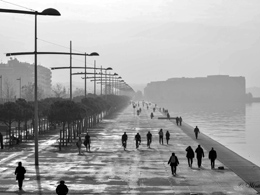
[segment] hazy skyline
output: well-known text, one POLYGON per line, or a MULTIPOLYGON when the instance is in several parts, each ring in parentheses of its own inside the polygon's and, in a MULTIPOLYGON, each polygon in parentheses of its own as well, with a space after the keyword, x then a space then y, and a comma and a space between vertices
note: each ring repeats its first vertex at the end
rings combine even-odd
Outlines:
MULTIPOLYGON (((101 56, 93 58, 88 57, 88 65, 93 67, 93 59, 97 61, 97 66, 111 67, 130 85, 136 83, 146 84, 152 81, 166 80, 173 77, 205 77, 209 75, 223 74, 233 76, 244 76, 247 82, 246 87, 260 86, 260 57, 258 53, 260 49, 260 2, 256 0, 249 1, 245 0, 216 0, 212 1, 204 0, 110 0, 79 0, 75 1, 65 0, 47 0, 43 1, 33 0, 9 0, 8 2, 21 5, 25 7, 40 11, 50 7, 55 8, 61 12, 61 17, 38 16, 38 51, 69 51, 69 42, 72 41, 73 52, 98 52, 101 56)), ((0 13, 0 22, 1 26, 0 37, 0 60, 5 63, 9 58, 4 55, 9 52, 34 51, 34 17, 27 15, 0 13)), ((44 55, 38 57, 38 63, 46 67, 69 66, 69 56, 44 55)), ((52 70, 53 82, 69 83, 69 71, 52 70)), ((73 56, 73 66, 84 66, 84 58, 73 56)), ((0 8, 17 9, 23 9, 0 0, 0 8)), ((34 62, 34 56, 17 56, 18 61, 34 62)), ((73 76, 73 81, 84 83, 80 76, 73 76)), ((77 69, 72 72, 79 72, 77 69)))

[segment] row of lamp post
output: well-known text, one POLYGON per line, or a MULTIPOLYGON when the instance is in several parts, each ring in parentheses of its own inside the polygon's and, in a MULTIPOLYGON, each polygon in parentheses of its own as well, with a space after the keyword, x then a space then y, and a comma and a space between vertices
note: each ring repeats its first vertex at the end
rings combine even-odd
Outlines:
MULTIPOLYGON (((120 86, 115 86, 115 84, 111 86, 111 76, 112 80, 121 79, 121 77, 115 78, 115 76, 119 76, 116 73, 112 74, 103 73, 102 71, 112 70, 112 68, 96 68, 96 63, 94 64, 94 68, 88 67, 86 65, 86 56, 98 56, 99 54, 95 52, 88 54, 72 53, 72 42, 70 42, 70 53, 62 52, 37 52, 37 15, 50 16, 59 16, 61 15, 57 9, 49 8, 42 11, 43 12, 33 11, 16 10, 8 9, 0 9, 1 14, 2 13, 27 14, 35 16, 34 37, 34 52, 29 52, 9 53, 5 56, 20 55, 34 55, 34 132, 35 136, 34 140, 35 146, 35 166, 39 166, 38 147, 38 98, 37 93, 38 89, 37 62, 37 54, 49 54, 70 55, 70 67, 62 67, 52 68, 52 70, 59 69, 70 69, 70 99, 72 99, 72 69, 77 68, 72 66, 72 55, 81 55, 85 56, 85 66, 83 67, 85 70, 84 74, 85 84, 85 97, 87 93, 87 69, 94 69, 94 92, 96 95, 96 69, 101 70, 101 96, 102 94, 102 86, 105 80, 105 94, 107 94, 107 86, 111 89, 113 94, 116 94, 116 88, 120 91, 120 86), (105 75, 105 79, 103 81, 102 75, 105 75), (107 80, 110 83, 107 85, 107 80), (109 76, 109 79, 106 77, 109 76)), ((125 84, 124 87, 121 87, 122 90, 133 90, 129 85, 125 84)), ((1 77, 1 91, 0 89, 1 97, 2 99, 2 74, 1 77)), ((21 96, 21 78, 19 78, 20 84, 20 98, 21 96)))

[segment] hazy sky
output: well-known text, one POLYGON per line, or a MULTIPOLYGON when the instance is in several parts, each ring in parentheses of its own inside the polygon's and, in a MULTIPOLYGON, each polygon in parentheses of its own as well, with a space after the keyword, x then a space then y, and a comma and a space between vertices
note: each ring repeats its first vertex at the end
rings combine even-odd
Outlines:
MULTIPOLYGON (((88 57, 88 65, 92 66, 95 58, 97 66, 110 67, 114 69, 112 73, 117 72, 128 84, 141 83, 145 84, 152 81, 165 80, 172 77, 204 77, 208 75, 227 74, 233 76, 246 76, 247 87, 260 86, 260 0, 254 0, 73 0, 9 0, 8 2, 26 7, 35 10, 40 11, 50 7, 55 8, 61 12, 61 17, 38 16, 38 51, 62 51, 69 52, 69 42, 72 41, 73 52, 98 52, 100 57, 88 57)), ((8 59, 4 54, 9 52, 34 51, 34 17, 30 15, 0 13, 0 60, 5 63, 8 59)), ((69 56, 59 56, 50 55, 37 57, 39 64, 48 67, 69 66, 69 56)), ((69 70, 55 70, 53 74, 53 82, 69 82, 69 70)), ((84 66, 84 57, 73 56, 73 66, 84 66)), ((12 5, 0 0, 0 7, 11 9, 26 9, 12 5)), ((18 60, 34 63, 34 56, 17 56, 18 60)), ((83 83, 81 76, 73 76, 73 81, 83 83)), ((77 69, 72 72, 79 72, 77 69)))

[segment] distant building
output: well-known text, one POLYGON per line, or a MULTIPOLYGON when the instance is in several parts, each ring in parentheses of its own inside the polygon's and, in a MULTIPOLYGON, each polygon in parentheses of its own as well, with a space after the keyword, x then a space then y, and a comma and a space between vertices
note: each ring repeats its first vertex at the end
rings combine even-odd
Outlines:
POLYGON ((219 102, 223 101, 228 102, 244 102, 246 93, 245 82, 245 77, 231 77, 227 75, 212 75, 212 76, 193 78, 171 78, 165 81, 152 82, 147 85, 144 90, 144 95, 147 100, 158 102, 210 102, 214 103, 214 101, 219 102))
MULTIPOLYGON (((25 62, 19 62, 16 58, 12 59, 12 58, 6 63, 8 64, 0 63, 0 78, 2 75, 2 98, 19 98, 20 92, 20 81, 16 79, 22 78, 21 79, 21 87, 26 86, 29 84, 34 84, 34 64, 30 64, 25 62)), ((44 97, 48 97, 51 93, 52 83, 52 75, 51 70, 47 68, 40 65, 38 65, 38 87, 42 89, 44 94, 44 97)))

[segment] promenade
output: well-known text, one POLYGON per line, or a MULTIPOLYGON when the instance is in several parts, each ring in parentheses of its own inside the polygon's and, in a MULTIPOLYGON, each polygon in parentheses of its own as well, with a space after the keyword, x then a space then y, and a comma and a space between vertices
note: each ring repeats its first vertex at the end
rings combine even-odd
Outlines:
MULTIPOLYGON (((236 174, 230 168, 240 158, 235 154, 231 153, 226 153, 226 157, 220 154, 228 149, 202 134, 199 134, 199 140, 194 139, 194 133, 190 131, 191 127, 184 123, 182 127, 176 126, 174 121, 170 120, 156 119, 162 115, 157 109, 154 113, 154 118, 150 120, 150 114, 153 108, 147 109, 141 106, 142 112, 138 117, 130 104, 129 106, 120 112, 115 113, 105 119, 94 128, 88 130, 92 140, 91 147, 91 152, 85 152, 84 146, 81 155, 79 155, 76 146, 68 146, 59 151, 55 143, 59 133, 41 137, 39 142, 39 168, 34 167, 34 150, 33 145, 24 144, 22 146, 11 149, 5 149, 0 152, 0 195, 27 194, 56 194, 55 190, 60 180, 64 180, 69 189, 69 194, 175 194, 188 195, 192 194, 233 195, 246 195, 257 194, 257 191, 250 187, 236 174), (194 150, 200 143, 204 149, 205 157, 202 162, 202 168, 198 169, 196 159, 194 159, 193 168, 188 167, 185 148, 190 145, 194 150), (27 171, 23 187, 23 191, 18 191, 18 187, 14 173, 18 161, 22 162, 27 171), (208 157, 208 151, 212 146, 215 148, 222 162, 216 160, 216 167, 225 166, 225 170, 211 169, 208 157), (177 169, 177 177, 172 176, 169 165, 167 164, 172 152, 175 152, 179 160, 180 164, 177 169), (166 146, 166 141, 164 138, 164 145, 159 145, 159 139, 158 132, 161 127, 165 133, 167 129, 171 135, 170 144, 166 146), (121 136, 125 131, 128 135, 127 150, 124 152, 121 142, 121 136), (139 132, 142 138, 142 143, 137 151, 135 147, 134 135, 139 132), (149 130, 153 134, 153 139, 150 150, 146 145, 146 135, 149 130), (229 166, 222 164, 228 155, 229 166)), ((238 167, 237 173, 242 169, 238 167)), ((249 165, 245 162, 244 166, 249 165)))

